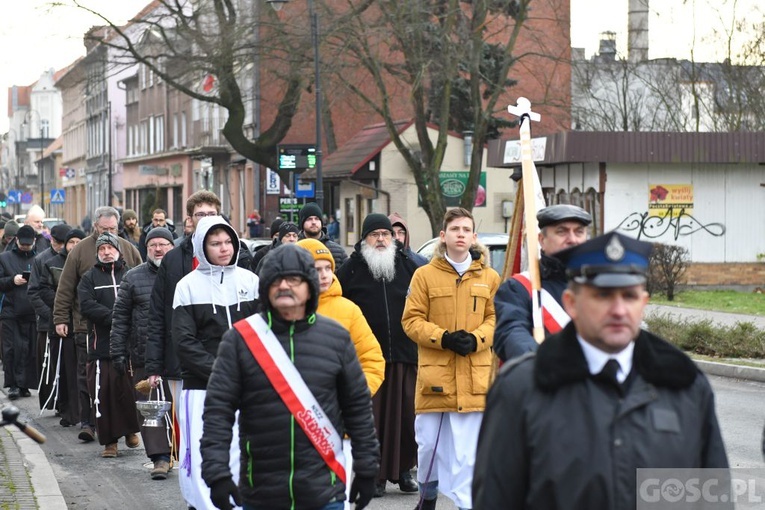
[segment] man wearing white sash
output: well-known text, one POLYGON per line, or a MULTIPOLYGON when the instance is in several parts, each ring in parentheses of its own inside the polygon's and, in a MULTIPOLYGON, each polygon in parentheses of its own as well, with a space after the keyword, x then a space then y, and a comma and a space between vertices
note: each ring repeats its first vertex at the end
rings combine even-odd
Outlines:
POLYGON ((223 337, 207 388, 201 449, 203 478, 210 488, 212 501, 220 509, 231 509, 232 502, 247 508, 276 508, 342 510, 345 497, 345 483, 351 478, 343 463, 342 434, 348 434, 352 444, 354 476, 350 493, 356 509, 364 508, 372 498, 379 465, 379 447, 374 428, 370 393, 348 331, 337 322, 315 313, 319 298, 319 281, 311 254, 299 246, 287 244, 274 249, 263 260, 259 285, 262 313, 238 322, 223 337), (230 471, 228 447, 237 410, 239 414, 239 440, 242 470, 237 486, 230 471))
MULTIPOLYGON (((587 227, 592 221, 591 215, 581 208, 573 205, 559 204, 541 209, 536 216, 540 230, 539 243, 542 253, 539 262, 542 288, 540 298, 545 335, 559 332, 571 320, 560 303, 567 284, 565 269, 555 256, 561 250, 581 244, 587 240, 587 227)), ((496 325, 494 336, 494 349, 497 355, 503 362, 537 349, 538 345, 532 335, 532 309, 531 284, 527 273, 519 273, 505 281, 500 287, 495 297, 496 325)))

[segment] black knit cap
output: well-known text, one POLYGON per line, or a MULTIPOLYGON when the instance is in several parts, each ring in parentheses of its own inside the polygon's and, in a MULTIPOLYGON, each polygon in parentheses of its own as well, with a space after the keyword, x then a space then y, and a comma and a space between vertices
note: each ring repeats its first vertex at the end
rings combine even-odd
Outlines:
POLYGON ((318 204, 314 202, 310 202, 305 204, 301 209, 299 213, 299 226, 302 231, 303 225, 308 218, 312 216, 318 217, 323 227, 323 212, 318 204))
POLYGON ((279 241, 281 241, 287 233, 299 233, 300 229, 297 225, 291 222, 283 222, 279 228, 278 237, 279 241))
POLYGON ((290 276, 300 276, 308 282, 309 286, 310 296, 306 303, 306 317, 312 314, 317 310, 320 290, 318 274, 314 265, 314 259, 310 252, 295 244, 283 244, 268 252, 262 262, 262 266, 259 272, 259 294, 263 308, 268 311, 272 309, 269 297, 269 288, 279 277, 290 276))
POLYGON ((377 213, 371 213, 364 220, 362 228, 362 238, 366 238, 371 232, 381 229, 389 230, 392 234, 393 231, 391 222, 389 218, 383 214, 377 213))
POLYGON ((66 242, 67 242, 73 238, 77 238, 81 240, 85 239, 88 236, 82 230, 74 228, 70 230, 66 237, 66 242))
POLYGON ((281 218, 276 218, 272 223, 270 229, 270 233, 271 237, 272 237, 278 233, 280 227, 284 222, 285 221, 281 218))
POLYGON ((172 243, 174 240, 171 232, 167 228, 163 227, 155 227, 149 231, 149 232, 146 236, 145 242, 147 245, 150 240, 158 237, 162 238, 172 243))

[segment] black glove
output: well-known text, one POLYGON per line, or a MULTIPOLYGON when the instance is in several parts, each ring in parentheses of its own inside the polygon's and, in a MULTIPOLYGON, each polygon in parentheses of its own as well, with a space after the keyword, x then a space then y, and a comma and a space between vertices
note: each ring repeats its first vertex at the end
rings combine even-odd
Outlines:
POLYGON ((369 477, 355 476, 351 485, 349 501, 351 503, 355 503, 355 510, 360 510, 366 507, 370 502, 374 494, 376 482, 375 477, 369 477))
POLYGON ((233 507, 230 500, 232 497, 237 507, 242 505, 241 497, 237 487, 231 478, 225 478, 214 482, 211 488, 211 493, 210 498, 213 504, 220 510, 231 510, 233 507))
POLYGON ((477 343, 475 337, 471 334, 463 330, 461 330, 451 333, 446 332, 442 337, 442 347, 451 350, 460 355, 464 356, 476 350, 477 343))
POLYGON ((125 357, 117 357, 112 359, 112 366, 116 373, 121 376, 125 375, 127 366, 127 361, 125 357))

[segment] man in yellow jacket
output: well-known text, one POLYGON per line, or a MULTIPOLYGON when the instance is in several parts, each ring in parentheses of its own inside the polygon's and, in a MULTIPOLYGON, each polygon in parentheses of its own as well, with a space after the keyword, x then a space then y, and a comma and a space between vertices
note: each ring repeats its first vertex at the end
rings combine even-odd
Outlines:
POLYGON ((471 488, 477 441, 490 379, 495 318, 493 299, 500 283, 500 276, 490 267, 487 250, 477 243, 474 220, 470 212, 460 207, 445 213, 439 245, 430 263, 418 269, 413 276, 402 320, 405 332, 418 346, 419 363, 415 399, 415 432, 418 445, 418 479, 422 510, 435 509, 438 491, 446 495, 461 509, 472 509, 471 488))

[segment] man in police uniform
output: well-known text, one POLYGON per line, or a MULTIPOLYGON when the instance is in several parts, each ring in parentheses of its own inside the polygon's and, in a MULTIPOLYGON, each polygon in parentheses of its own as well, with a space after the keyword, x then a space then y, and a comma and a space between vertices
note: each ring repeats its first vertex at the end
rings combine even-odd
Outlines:
POLYGON ((639 328, 648 297, 644 285, 651 245, 613 232, 557 254, 565 265, 570 281, 562 302, 572 321, 559 333, 546 338, 535 354, 529 354, 505 364, 490 392, 479 438, 473 489, 473 505, 483 510, 511 508, 527 509, 580 508, 634 509, 636 504, 636 468, 726 468, 728 463, 715 412, 713 394, 707 379, 686 355, 663 340, 639 328))
MULTIPOLYGON (((556 252, 584 243, 587 238, 587 227, 592 221, 591 215, 581 208, 573 205, 561 204, 543 208, 537 215, 538 225, 540 229, 539 238, 542 255, 539 262, 542 288, 541 304, 546 335, 557 333, 568 323, 569 318, 562 307, 561 296, 566 287, 565 269, 555 257, 556 252)), ((496 325, 494 340, 494 349, 499 358, 503 361, 520 356, 527 352, 536 350, 538 345, 532 335, 532 312, 531 285, 528 273, 519 273, 505 281, 500 287, 495 297, 496 325)))

